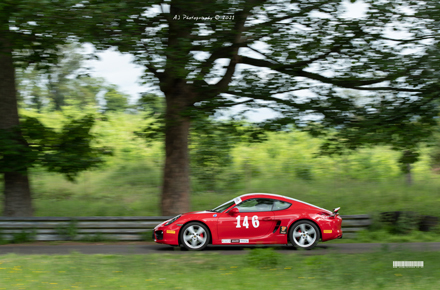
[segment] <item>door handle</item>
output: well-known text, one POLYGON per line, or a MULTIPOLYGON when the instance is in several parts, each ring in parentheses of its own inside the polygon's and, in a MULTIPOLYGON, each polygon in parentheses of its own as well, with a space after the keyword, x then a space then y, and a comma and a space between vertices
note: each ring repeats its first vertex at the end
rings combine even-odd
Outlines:
POLYGON ((269 221, 274 220, 270 217, 265 217, 261 220, 264 221, 269 221))

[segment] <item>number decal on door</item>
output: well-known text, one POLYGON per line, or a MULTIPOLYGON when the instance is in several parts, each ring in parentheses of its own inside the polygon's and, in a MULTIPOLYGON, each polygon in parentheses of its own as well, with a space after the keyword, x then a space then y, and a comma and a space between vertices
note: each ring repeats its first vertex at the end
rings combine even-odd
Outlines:
POLYGON ((239 214, 236 218, 237 220, 237 224, 236 228, 241 228, 240 221, 240 216, 239 214))
MULTIPOLYGON (((259 223, 258 216, 256 216, 256 215, 252 217, 252 224, 254 228, 258 228, 259 227, 259 223)), ((249 228, 249 225, 248 216, 245 216, 243 220, 243 226, 247 228, 249 228)), ((236 228, 241 228, 240 220, 241 216, 239 214, 236 218, 237 222, 236 228)))
POLYGON ((252 223, 254 228, 258 228, 259 227, 259 223, 258 216, 256 216, 256 215, 252 217, 252 223))

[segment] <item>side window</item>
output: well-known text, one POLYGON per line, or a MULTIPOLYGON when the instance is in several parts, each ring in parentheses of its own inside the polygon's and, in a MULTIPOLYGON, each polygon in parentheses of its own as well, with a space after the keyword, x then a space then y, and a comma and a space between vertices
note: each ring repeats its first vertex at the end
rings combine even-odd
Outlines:
POLYGON ((254 199, 250 199, 245 201, 238 205, 237 206, 238 210, 239 209, 240 213, 247 212, 258 212, 271 211, 274 201, 274 200, 269 199, 258 198, 254 199))
POLYGON ((290 203, 282 201, 276 200, 275 199, 273 206, 273 211, 283 210, 288 208, 292 205, 290 203))

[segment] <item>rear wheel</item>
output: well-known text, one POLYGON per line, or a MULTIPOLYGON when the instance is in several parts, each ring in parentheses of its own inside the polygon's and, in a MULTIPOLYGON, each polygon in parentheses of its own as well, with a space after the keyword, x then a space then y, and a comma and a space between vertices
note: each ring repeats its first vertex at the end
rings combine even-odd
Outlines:
POLYGON ((294 247, 299 248, 305 249, 309 250, 316 246, 319 241, 320 237, 320 232, 317 226, 313 222, 305 220, 301 220, 303 221, 299 221, 292 225, 289 231, 289 238, 294 247))
POLYGON ((203 250, 208 244, 210 239, 210 235, 209 231, 207 227, 201 223, 197 222, 190 222, 184 226, 180 232, 180 241, 184 248, 191 250, 203 250))

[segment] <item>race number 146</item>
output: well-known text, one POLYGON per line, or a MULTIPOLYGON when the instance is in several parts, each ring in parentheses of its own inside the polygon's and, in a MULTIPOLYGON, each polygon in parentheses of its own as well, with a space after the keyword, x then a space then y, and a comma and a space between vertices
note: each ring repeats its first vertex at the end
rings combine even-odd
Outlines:
MULTIPOLYGON (((252 224, 254 228, 258 228, 259 227, 259 223, 258 216, 254 215, 252 218, 252 224)), ((243 220, 243 227, 248 228, 249 228, 248 216, 245 216, 243 220)), ((240 221, 241 217, 239 214, 236 218, 237 222, 236 228, 241 228, 241 226, 240 221)))

